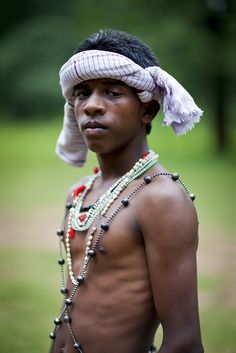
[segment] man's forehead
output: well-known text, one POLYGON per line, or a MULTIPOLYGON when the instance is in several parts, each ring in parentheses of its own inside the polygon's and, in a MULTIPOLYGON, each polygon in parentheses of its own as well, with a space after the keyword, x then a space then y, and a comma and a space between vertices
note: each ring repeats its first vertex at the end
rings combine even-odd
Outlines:
POLYGON ((87 80, 80 83, 75 86, 74 89, 78 89, 80 88, 93 86, 102 85, 118 86, 131 87, 129 86, 125 83, 123 81, 110 78, 99 78, 101 79, 97 79, 87 80))

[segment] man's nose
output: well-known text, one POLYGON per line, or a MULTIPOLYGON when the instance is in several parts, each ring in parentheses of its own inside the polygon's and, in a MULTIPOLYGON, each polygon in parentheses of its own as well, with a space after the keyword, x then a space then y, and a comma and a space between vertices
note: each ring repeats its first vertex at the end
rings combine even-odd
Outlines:
POLYGON ((91 116, 98 115, 103 115, 105 111, 105 107, 101 96, 100 95, 96 93, 92 93, 87 99, 85 104, 84 109, 85 114, 89 116, 90 114, 91 116))

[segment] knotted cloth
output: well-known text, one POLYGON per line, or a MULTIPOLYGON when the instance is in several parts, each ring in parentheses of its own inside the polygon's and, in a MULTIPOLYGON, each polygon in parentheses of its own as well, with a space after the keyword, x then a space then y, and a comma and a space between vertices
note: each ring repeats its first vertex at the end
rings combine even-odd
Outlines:
POLYGON ((70 164, 77 166, 83 166, 86 159, 87 147, 77 124, 74 113, 74 87, 81 82, 95 79, 108 78, 122 81, 126 84, 138 90, 137 94, 141 102, 145 103, 156 99, 162 107, 164 118, 163 125, 169 126, 171 125, 177 135, 183 134, 194 127, 194 123, 198 123, 203 112, 195 103, 190 94, 185 90, 181 84, 165 71, 157 66, 143 68, 128 58, 118 53, 96 50, 89 50, 73 55, 62 67, 59 74, 62 93, 66 101, 64 109, 64 119, 63 128, 57 141, 56 152, 60 158, 70 164))

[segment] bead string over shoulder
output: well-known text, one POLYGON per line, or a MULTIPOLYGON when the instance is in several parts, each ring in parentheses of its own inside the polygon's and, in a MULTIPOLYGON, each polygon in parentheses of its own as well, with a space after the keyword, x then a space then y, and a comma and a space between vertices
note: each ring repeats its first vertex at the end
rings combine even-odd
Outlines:
POLYGON ((74 193, 75 197, 74 196, 73 206, 70 212, 70 224, 72 229, 79 231, 83 231, 88 230, 91 225, 98 216, 104 215, 111 205, 117 198, 122 191, 135 179, 146 172, 150 168, 157 163, 158 155, 151 150, 146 153, 138 160, 130 170, 109 187, 107 191, 86 211, 83 210, 83 202, 86 196, 91 189, 95 181, 100 174, 98 173, 89 178, 88 182, 81 187, 76 189, 74 193), (81 190, 81 192, 77 192, 81 190))
MULTIPOLYGON (((82 353, 86 353, 83 349, 82 345, 76 337, 79 333, 75 335, 72 329, 70 314, 71 307, 75 294, 79 292, 79 288, 88 280, 86 277, 90 261, 96 256, 96 251, 103 234, 108 231, 113 220, 114 220, 121 210, 129 206, 133 199, 140 189, 151 183, 153 179, 161 175, 169 177, 174 181, 182 184, 192 201, 194 201, 195 197, 194 194, 190 193, 187 187, 182 181, 177 173, 156 173, 151 175, 146 175, 139 184, 131 191, 127 197, 122 199, 118 204, 116 208, 106 220, 106 223, 103 223, 99 226, 95 223, 89 232, 87 243, 85 249, 85 256, 79 273, 76 278, 72 269, 72 260, 70 252, 70 244, 71 238, 70 233, 71 221, 68 219, 68 224, 69 232, 68 229, 65 236, 64 231, 60 229, 57 233, 59 240, 59 244, 60 257, 58 261, 61 268, 61 292, 64 296, 64 305, 59 315, 54 321, 55 326, 53 330, 49 335, 51 339, 56 339, 57 327, 62 324, 62 319, 67 326, 68 331, 73 343, 75 351, 82 353), (65 246, 69 276, 74 286, 69 296, 68 297, 69 292, 65 284, 65 273, 64 269, 65 261, 63 257, 63 247, 64 235, 65 237, 65 246)), ((66 215, 67 216, 73 206, 71 204, 67 206, 66 215)), ((153 344, 151 344, 149 352, 154 352, 155 348, 153 344)), ((109 208, 103 213, 106 214, 106 213, 109 208)), ((115 198, 113 202, 117 199, 115 198)))

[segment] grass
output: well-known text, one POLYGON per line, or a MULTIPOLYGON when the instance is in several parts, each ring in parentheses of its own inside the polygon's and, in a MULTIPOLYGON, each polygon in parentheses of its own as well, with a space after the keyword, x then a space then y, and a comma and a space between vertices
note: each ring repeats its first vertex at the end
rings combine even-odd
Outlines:
MULTIPOLYGON (((47 205, 52 206, 64 202, 65 195, 69 186, 84 175, 91 172, 92 166, 96 163, 94 156, 90 155, 87 165, 83 170, 71 167, 60 161, 54 154, 55 142, 60 129, 59 124, 54 121, 43 124, 38 123, 25 125, 3 125, 0 132, 1 145, 4 147, 0 149, 1 173, 0 178, 1 182, 0 189, 1 194, 0 207, 14 209, 14 205, 21 203, 27 211, 47 205)), ((227 155, 220 155, 214 152, 214 140, 209 128, 200 126, 194 131, 182 138, 176 138, 169 129, 154 126, 154 130, 150 136, 150 146, 160 153, 160 161, 171 171, 179 171, 184 181, 197 196, 196 204, 199 210, 200 219, 214 222, 215 217, 219 218, 227 225, 233 227, 234 217, 234 198, 232 194, 235 176, 235 164, 236 148, 235 133, 231 137, 231 145, 227 155), (226 200, 227 207, 221 207, 219 200, 226 200)))
POLYGON ((1 314, 0 329, 0 349, 2 353, 15 353, 19 351, 23 353, 42 352, 47 352, 49 346, 48 333, 53 325, 53 318, 56 317, 59 306, 59 294, 54 296, 49 293, 59 293, 58 282, 55 277, 55 269, 56 259, 55 254, 45 251, 41 251, 26 249, 5 248, 0 250, 1 262, 1 275, 0 310, 1 314))
POLYGON ((217 308, 213 307, 202 312, 201 315, 202 328, 204 344, 206 353, 220 352, 227 353, 235 353, 236 340, 235 336, 236 330, 236 309, 227 309, 220 307, 217 308))
MULTIPOLYGON (((68 187, 82 176, 90 172, 95 162, 94 156, 90 155, 86 167, 82 170, 67 166, 54 155, 54 146, 60 127, 54 120, 46 123, 14 124, 6 124, 1 127, 0 136, 1 146, 0 153, 1 169, 0 180, 0 207, 3 217, 7 214, 11 222, 26 222, 34 217, 43 209, 52 209, 59 212, 63 205, 68 187)), ((0 251, 1 267, 0 310, 1 314, 0 327, 0 352, 5 353, 40 353, 47 352, 49 347, 48 332, 60 306, 60 297, 58 283, 59 274, 56 264, 56 252, 48 249, 22 243, 23 230, 19 228, 17 232, 18 243, 10 247, 2 242, 2 247, 0 251)), ((235 199, 233 194, 235 181, 235 156, 236 152, 235 129, 230 132, 230 146, 225 156, 215 153, 213 133, 208 126, 203 124, 183 138, 177 138, 167 129, 160 129, 157 123, 150 137, 150 146, 160 154, 160 161, 171 171, 179 171, 186 184, 197 195, 196 204, 199 214, 200 224, 206 224, 210 229, 212 225, 225 231, 224 237, 232 236, 235 226, 235 199)), ((205 307, 201 308, 201 320, 204 344, 207 353, 234 353, 236 344, 236 310, 228 306, 223 299, 213 301, 205 307)), ((199 273, 199 292, 219 293, 225 284, 222 274, 199 273)), ((44 219, 38 222, 44 226, 44 219)), ((161 334, 156 337, 160 343, 161 334)), ((17 234, 7 234, 9 238, 17 234)), ((3 224, 2 231, 6 231, 3 224)))

